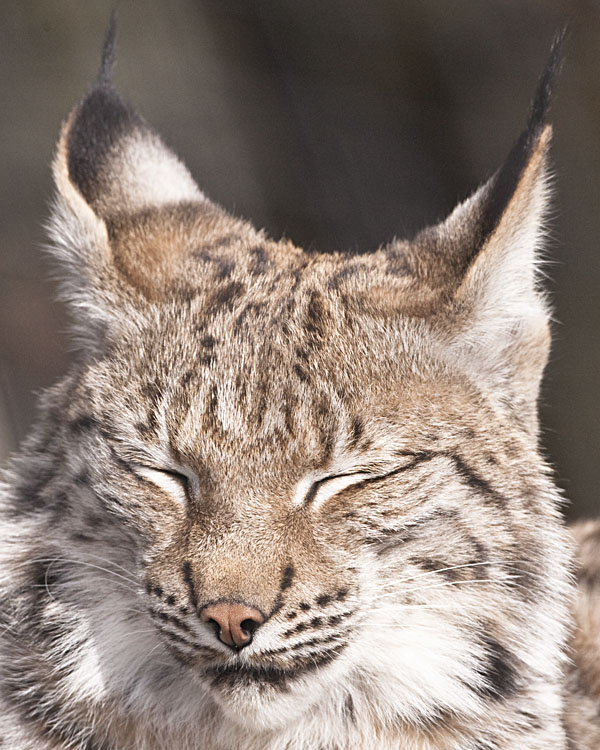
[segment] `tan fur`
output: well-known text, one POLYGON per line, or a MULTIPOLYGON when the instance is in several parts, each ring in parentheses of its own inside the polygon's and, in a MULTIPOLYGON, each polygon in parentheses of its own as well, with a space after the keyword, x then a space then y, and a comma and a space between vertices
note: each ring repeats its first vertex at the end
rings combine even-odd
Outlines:
MULTIPOLYGON (((81 347, 80 358, 65 379, 44 396, 39 422, 6 476, 1 507, 0 736, 18 750, 465 750, 589 750, 598 698, 596 611, 590 601, 575 606, 581 629, 573 635, 579 668, 568 673, 566 641, 571 618, 570 540, 560 518, 560 499, 537 447, 537 393, 549 346, 547 302, 537 287, 536 266, 547 196, 546 161, 551 129, 541 125, 545 82, 527 130, 500 171, 442 224, 363 256, 306 252, 288 242, 276 242, 207 201, 177 157, 110 87, 104 74, 64 127, 55 162, 57 197, 51 231, 81 347), (234 652, 203 613, 232 604, 264 619, 245 648, 234 652)), ((595 560, 593 533, 581 549, 595 560)))

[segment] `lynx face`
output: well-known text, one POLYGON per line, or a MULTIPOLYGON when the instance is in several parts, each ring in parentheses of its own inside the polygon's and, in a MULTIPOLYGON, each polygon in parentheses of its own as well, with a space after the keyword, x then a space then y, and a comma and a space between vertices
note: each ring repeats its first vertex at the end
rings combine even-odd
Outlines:
POLYGON ((383 747, 385 732, 440 731, 454 739, 498 736, 488 717, 501 717, 502 732, 513 738, 529 729, 523 715, 535 712, 539 726, 554 726, 566 606, 566 554, 553 487, 537 451, 536 396, 548 349, 547 309, 535 281, 535 257, 546 198, 545 163, 550 130, 543 120, 557 52, 541 85, 527 129, 498 173, 439 226, 364 256, 307 253, 285 242, 276 243, 207 201, 183 166, 142 119, 114 92, 108 79, 110 39, 102 76, 64 126, 55 163, 58 193, 52 227, 56 253, 66 266, 65 293, 74 307, 83 356, 70 375, 46 397, 41 427, 27 447, 37 480, 16 476, 11 496, 15 521, 39 530, 22 554, 25 569, 34 571, 40 586, 22 639, 9 703, 23 705, 53 739, 93 737, 96 706, 105 706, 114 726, 138 724, 158 734, 170 727, 213 748, 383 747), (21 674, 45 675, 50 664, 56 677, 52 695, 68 704, 68 718, 51 723, 18 686, 21 674), (59 649, 51 638, 57 623, 70 649, 59 649))
MULTIPOLYGON (((235 304, 207 317, 204 300, 169 310, 86 368, 75 388, 69 423, 81 455, 101 456, 82 479, 97 516, 112 519, 91 536, 84 516, 77 558, 93 553, 114 560, 134 574, 139 601, 161 637, 161 648, 182 680, 192 679, 206 689, 232 719, 268 726, 285 722, 305 711, 325 691, 338 693, 341 706, 347 698, 346 681, 362 683, 392 671, 393 698, 409 716, 429 704, 453 710, 514 688, 519 656, 506 653, 500 641, 509 637, 491 623, 537 594, 538 539, 535 530, 506 519, 509 513, 535 519, 539 479, 526 476, 531 449, 525 436, 516 433, 493 447, 486 436, 491 425, 504 432, 511 421, 494 403, 485 401, 467 373, 452 367, 435 351, 435 335, 419 319, 385 327, 352 299, 343 304, 330 283, 342 261, 311 259, 297 290, 285 296, 285 318, 280 300, 268 300, 279 271, 258 274, 235 304), (461 676, 470 687, 449 690, 449 684, 461 676), (476 520, 491 527, 484 536, 472 530, 476 520), (514 479, 496 468, 508 461, 513 468, 514 479)), ((233 268, 225 282, 214 281, 216 290, 242 284, 233 268)))

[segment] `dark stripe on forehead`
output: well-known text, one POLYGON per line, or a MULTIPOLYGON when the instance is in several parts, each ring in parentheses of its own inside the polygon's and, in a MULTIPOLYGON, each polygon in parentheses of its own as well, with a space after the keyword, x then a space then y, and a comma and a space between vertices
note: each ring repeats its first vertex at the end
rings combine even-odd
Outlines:
POLYGON ((265 273, 269 268, 271 264, 269 256, 264 246, 259 245, 250 248, 249 253, 252 257, 254 259, 250 268, 250 272, 254 277, 265 273))
POLYGON ((238 315, 234 323, 234 331, 237 335, 242 331, 245 325, 251 327, 256 322, 254 320, 265 306, 265 302, 250 302, 244 306, 238 315))
POLYGON ((207 314, 211 315, 216 313, 222 309, 231 310, 236 302, 245 292, 245 286, 242 282, 236 281, 231 281, 216 290, 208 300, 205 309, 207 314))
POLYGON ((351 450, 358 447, 360 441, 364 433, 364 424, 363 420, 359 417, 355 417, 352 421, 350 431, 349 439, 347 448, 351 450))
POLYGON ((284 417, 284 421, 289 437, 294 438, 296 437, 296 425, 295 418, 298 412, 298 396, 288 387, 284 392, 282 402, 282 408, 284 417))
POLYGON ((305 330, 308 335, 309 340, 312 346, 316 346, 320 344, 325 334, 326 312, 323 302, 322 296, 314 290, 310 295, 309 301, 307 306, 305 324, 305 330))
POLYGON ((345 265, 338 271, 331 276, 327 284, 329 289, 338 289, 342 281, 355 275, 360 266, 354 263, 350 263, 346 261, 345 265))

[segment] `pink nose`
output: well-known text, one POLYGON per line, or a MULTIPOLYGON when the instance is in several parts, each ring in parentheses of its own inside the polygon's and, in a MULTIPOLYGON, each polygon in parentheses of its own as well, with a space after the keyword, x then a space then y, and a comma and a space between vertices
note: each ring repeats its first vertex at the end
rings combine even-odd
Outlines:
POLYGON ((248 645, 252 640, 253 635, 257 628, 264 623, 265 618, 259 610, 241 603, 232 603, 221 602, 204 607, 200 613, 200 620, 206 623, 215 622, 219 630, 218 636, 221 641, 232 648, 240 649, 248 645))

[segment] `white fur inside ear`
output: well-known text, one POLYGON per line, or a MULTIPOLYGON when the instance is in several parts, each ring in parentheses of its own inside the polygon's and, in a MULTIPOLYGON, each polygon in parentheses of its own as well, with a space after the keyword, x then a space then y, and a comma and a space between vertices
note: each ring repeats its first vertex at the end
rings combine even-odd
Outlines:
POLYGON ((445 330, 445 356, 455 362, 479 384, 486 382, 486 389, 500 397, 499 403, 510 404, 533 433, 537 431, 537 400, 539 385, 549 351, 548 305, 544 294, 537 287, 537 271, 540 264, 539 255, 545 234, 544 220, 550 192, 548 177, 544 167, 544 142, 532 159, 497 227, 468 270, 455 296, 457 314, 452 327, 445 330))
POLYGON ((545 174, 540 174, 523 197, 518 194, 509 207, 500 225, 469 271, 461 289, 463 298, 470 298, 474 306, 474 318, 490 330, 494 329, 494 323, 504 329, 515 323, 539 315, 539 295, 536 289, 536 268, 539 263, 538 257, 544 234, 544 215, 549 199, 549 184, 545 174))
POLYGON ((173 497, 179 504, 184 505, 187 503, 187 491, 185 482, 188 478, 181 474, 181 479, 177 478, 173 473, 166 470, 160 470, 144 466, 136 466, 135 469, 138 474, 149 480, 169 495, 173 497))
POLYGON ((108 174, 105 175, 107 195, 103 202, 112 210, 121 210, 136 211, 148 207, 165 205, 180 202, 206 200, 185 166, 154 134, 134 132, 122 139, 107 161, 108 174))

